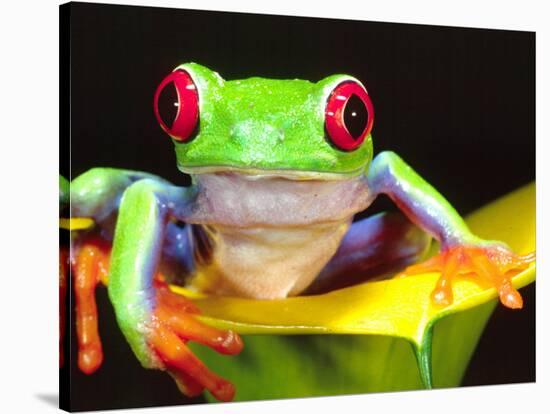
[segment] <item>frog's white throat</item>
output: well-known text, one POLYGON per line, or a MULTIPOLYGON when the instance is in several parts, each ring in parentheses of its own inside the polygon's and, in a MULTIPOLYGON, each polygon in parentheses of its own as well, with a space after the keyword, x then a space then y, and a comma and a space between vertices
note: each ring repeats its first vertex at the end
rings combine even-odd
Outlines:
POLYGON ((234 173, 218 173, 214 174, 201 174, 195 177, 195 182, 200 188, 192 223, 204 224, 214 247, 208 260, 197 264, 196 275, 190 282, 190 287, 211 293, 265 299, 282 298, 298 294, 307 288, 334 254, 348 229, 354 214, 366 208, 371 203, 371 197, 364 181, 358 177, 347 180, 330 181, 312 180, 305 181, 269 176, 252 178, 234 173))
POLYGON ((373 201, 365 180, 360 176, 337 180, 314 180, 290 179, 286 176, 241 174, 232 172, 199 174, 192 177, 199 190, 191 222, 202 224, 248 227, 260 226, 273 227, 300 226, 346 220, 356 213, 365 209, 373 201))

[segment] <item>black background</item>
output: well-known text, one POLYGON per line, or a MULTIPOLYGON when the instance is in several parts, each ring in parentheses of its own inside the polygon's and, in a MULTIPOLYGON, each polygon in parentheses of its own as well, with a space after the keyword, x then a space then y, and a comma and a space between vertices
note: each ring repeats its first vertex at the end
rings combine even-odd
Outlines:
MULTIPOLYGON (((70 131, 71 135, 70 164, 67 146, 62 147, 61 173, 74 177, 94 166, 119 167, 153 172, 180 184, 189 182, 176 168, 173 144, 157 125, 152 109, 152 96, 157 85, 177 64, 194 61, 219 72, 226 80, 253 76, 318 80, 333 73, 347 73, 364 81, 374 102, 376 117, 373 133, 375 153, 389 149, 397 152, 464 214, 535 179, 535 33, 526 32, 474 29, 231 13, 72 3, 70 7, 70 131)), ((71 352, 71 405, 74 410, 177 404, 185 403, 169 376, 159 372, 142 369, 117 328, 103 287, 97 292, 100 311, 100 333, 104 342, 105 362, 98 372, 89 378, 77 370, 74 332, 71 352)), ((535 287, 524 288, 525 310, 515 312, 499 307, 490 322, 464 380, 465 385, 535 381, 535 287)), ((62 38, 62 98, 67 90, 69 57, 62 38)), ((391 207, 387 200, 379 200, 368 213, 391 207)), ((69 119, 61 115, 62 126, 69 119)), ((69 373, 65 367, 61 380, 69 373)))

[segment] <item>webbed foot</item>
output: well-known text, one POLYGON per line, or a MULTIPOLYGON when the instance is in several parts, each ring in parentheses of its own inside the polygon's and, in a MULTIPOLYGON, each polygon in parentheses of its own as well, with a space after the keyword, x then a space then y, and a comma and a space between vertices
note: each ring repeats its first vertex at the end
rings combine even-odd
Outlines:
POLYGON ((528 267, 535 259, 535 252, 525 255, 518 255, 502 244, 495 242, 486 242, 480 245, 473 246, 467 245, 456 245, 443 250, 437 255, 421 263, 409 267, 397 277, 408 276, 422 273, 437 272, 442 272, 432 293, 432 300, 435 305, 447 306, 453 303, 452 281, 458 276, 472 277, 475 282, 483 286, 493 287, 497 289, 501 303, 505 306, 516 310, 524 305, 521 295, 512 285, 511 279, 515 273, 528 267))
POLYGON ((172 375, 181 391, 188 396, 196 396, 206 389, 217 399, 223 401, 232 401, 235 391, 234 385, 212 372, 195 356, 185 343, 190 340, 203 344, 222 354, 231 355, 238 354, 244 346, 239 335, 231 331, 224 331, 210 327, 202 323, 195 318, 200 311, 193 303, 184 297, 170 291, 166 284, 157 281, 157 300, 155 309, 152 316, 150 333, 148 339, 150 345, 164 363, 168 372, 172 375))

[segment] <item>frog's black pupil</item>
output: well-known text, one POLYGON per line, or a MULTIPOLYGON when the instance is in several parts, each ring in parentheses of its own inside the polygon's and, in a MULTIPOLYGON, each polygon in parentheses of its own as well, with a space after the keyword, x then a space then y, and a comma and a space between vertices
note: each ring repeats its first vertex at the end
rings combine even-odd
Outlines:
POLYGON ((160 116, 163 122, 168 128, 172 127, 174 121, 175 121, 178 110, 178 97, 176 89, 174 82, 170 82, 163 88, 159 96, 158 103, 158 108, 160 116))
POLYGON ((368 112, 365 104, 361 98, 354 94, 353 93, 348 100, 345 107, 343 116, 345 125, 352 138, 356 140, 359 138, 364 131, 368 121, 368 112))

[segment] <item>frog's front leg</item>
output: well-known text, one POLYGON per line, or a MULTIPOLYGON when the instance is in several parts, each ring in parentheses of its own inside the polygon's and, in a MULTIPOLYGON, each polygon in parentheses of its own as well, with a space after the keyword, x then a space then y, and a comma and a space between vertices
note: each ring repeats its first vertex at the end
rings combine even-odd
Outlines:
POLYGON ((180 188, 150 180, 142 180, 129 187, 125 192, 121 201, 111 257, 108 290, 119 325, 135 354, 145 367, 167 370, 175 379, 181 390, 188 395, 196 395, 206 388, 218 399, 226 401, 232 399, 234 392, 232 384, 213 373, 191 353, 185 343, 189 340, 200 342, 223 354, 236 354, 243 348, 239 336, 230 331, 220 331, 202 324, 195 319, 198 309, 188 300, 171 292, 165 283, 153 280, 157 272, 167 225, 172 219, 186 221, 191 214, 194 196, 194 188, 180 188))
MULTIPOLYGON (((74 230, 75 222, 78 230, 72 231, 70 255, 62 249, 60 261, 60 311, 64 313, 63 307, 67 284, 66 277, 70 267, 73 283, 76 306, 76 328, 78 343, 78 365, 82 372, 90 375, 99 368, 103 360, 102 346, 98 331, 97 310, 95 298, 96 287, 101 283, 106 284, 111 244, 112 233, 121 196, 126 188, 136 181, 148 178, 164 183, 168 182, 156 176, 144 172, 107 168, 93 168, 77 177, 70 183, 63 177, 59 177, 60 191, 59 198, 60 212, 62 216, 68 213, 69 206, 71 219, 63 218, 64 225, 74 230), (91 229, 86 226, 80 229, 81 223, 96 223, 91 229), (70 259, 68 263, 64 263, 66 258, 70 259)), ((60 344, 64 335, 63 324, 60 331, 60 344)), ((60 356, 62 356, 62 350, 60 345, 60 356)))
POLYGON ((534 259, 534 254, 522 256, 516 254, 501 242, 483 240, 472 234, 463 220, 453 207, 431 186, 400 158, 394 152, 382 152, 374 159, 366 179, 371 191, 388 195, 409 218, 413 222, 440 241, 441 249, 439 254, 423 263, 405 269, 405 275, 436 271, 442 273, 432 294, 432 300, 437 304, 446 306, 452 303, 452 280, 460 275, 474 275, 475 281, 482 285, 496 287, 502 304, 511 308, 522 308, 522 297, 512 285, 510 272, 526 268, 534 259))
MULTIPOLYGON (((78 365, 81 371, 87 374, 92 374, 101 366, 103 359, 102 345, 98 329, 98 319, 95 295, 97 285, 107 285, 113 233, 120 201, 125 190, 136 181, 149 179, 168 186, 169 182, 155 175, 137 171, 107 168, 93 168, 74 179, 70 184, 64 177, 60 177, 60 212, 62 217, 68 214, 68 209, 70 204, 71 219, 62 218, 62 228, 71 228, 71 250, 62 246, 60 254, 60 366, 63 365, 63 347, 65 311, 65 299, 68 283, 67 277, 70 271, 75 300, 76 335, 78 342, 78 365), (91 228, 82 225, 90 222, 95 223, 91 228)), ((178 278, 189 274, 191 270, 190 249, 181 229, 174 223, 169 223, 163 253, 163 264, 172 271, 176 269, 178 278)))

